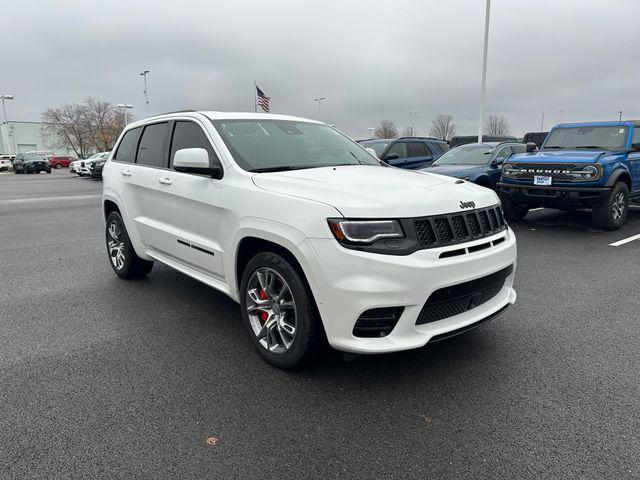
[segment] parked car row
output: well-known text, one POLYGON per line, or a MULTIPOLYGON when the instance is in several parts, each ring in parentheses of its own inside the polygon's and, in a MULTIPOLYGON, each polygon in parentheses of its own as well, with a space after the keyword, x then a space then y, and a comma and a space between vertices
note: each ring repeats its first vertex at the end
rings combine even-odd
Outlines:
POLYGON ((78 160, 71 162, 69 166, 70 170, 70 173, 74 173, 80 176, 90 176, 94 178, 101 178, 102 167, 111 152, 99 152, 83 160, 78 160))

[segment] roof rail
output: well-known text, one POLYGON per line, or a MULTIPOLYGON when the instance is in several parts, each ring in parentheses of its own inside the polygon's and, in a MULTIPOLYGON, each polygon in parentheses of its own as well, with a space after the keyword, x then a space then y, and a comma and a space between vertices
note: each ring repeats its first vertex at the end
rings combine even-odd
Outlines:
POLYGON ((447 143, 446 142, 446 140, 439 139, 434 137, 424 136, 402 136, 394 139, 394 140, 405 139, 420 139, 433 140, 443 142, 447 143))
POLYGON ((160 113, 152 115, 151 117, 166 115, 170 114, 181 113, 194 113, 198 112, 198 110, 190 109, 186 109, 182 110, 172 111, 160 113))

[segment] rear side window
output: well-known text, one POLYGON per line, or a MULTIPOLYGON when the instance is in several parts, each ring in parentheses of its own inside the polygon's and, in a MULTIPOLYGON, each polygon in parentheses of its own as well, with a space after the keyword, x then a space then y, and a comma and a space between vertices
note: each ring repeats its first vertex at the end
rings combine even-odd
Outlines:
POLYGON ((175 124, 171 146, 170 155, 170 166, 173 167, 173 161, 176 151, 185 148, 201 148, 206 150, 209 155, 210 162, 217 158, 211 144, 200 126, 193 122, 185 121, 177 121, 175 124))
POLYGON ((420 142, 413 142, 407 144, 408 157, 424 157, 430 155, 431 153, 427 148, 425 144, 420 142))
POLYGON ((123 137, 113 158, 113 161, 134 163, 135 159, 136 146, 141 132, 141 128, 135 128, 126 132, 123 137))
POLYGON ((137 164, 156 167, 165 167, 164 156, 164 144, 166 138, 168 123, 159 123, 146 126, 142 135, 138 148, 138 153, 136 159, 137 164))
POLYGON ((632 140, 632 145, 635 146, 640 146, 640 126, 634 126, 632 140))

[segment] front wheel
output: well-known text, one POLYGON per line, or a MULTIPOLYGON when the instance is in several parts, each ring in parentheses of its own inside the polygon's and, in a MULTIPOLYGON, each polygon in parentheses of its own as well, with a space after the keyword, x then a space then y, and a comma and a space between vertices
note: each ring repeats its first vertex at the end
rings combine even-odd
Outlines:
POLYGON ((285 369, 293 368, 319 356, 326 344, 325 334, 311 294, 301 275, 286 258, 276 253, 264 252, 256 255, 249 261, 242 275, 241 288, 241 311, 243 322, 254 344, 263 358, 276 367, 285 369))
POLYGON ((153 266, 153 262, 144 260, 137 255, 135 251, 128 235, 121 216, 118 212, 111 212, 107 218, 106 223, 106 244, 111 266, 116 274, 121 278, 127 279, 143 277, 149 273, 153 266))
POLYGON ((529 207, 527 205, 519 204, 514 203, 511 197, 501 193, 500 197, 504 213, 507 220, 514 220, 516 221, 521 220, 527 215, 529 211, 529 207))
POLYGON ((593 206, 592 215, 593 222, 596 227, 606 230, 618 230, 625 222, 627 217, 629 206, 629 190, 626 184, 622 182, 617 182, 604 200, 593 206))

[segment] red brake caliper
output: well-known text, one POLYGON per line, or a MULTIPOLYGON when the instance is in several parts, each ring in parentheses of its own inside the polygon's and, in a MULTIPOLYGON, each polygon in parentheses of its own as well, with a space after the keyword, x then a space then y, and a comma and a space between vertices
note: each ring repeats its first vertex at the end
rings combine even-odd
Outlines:
MULTIPOLYGON (((265 323, 268 318, 268 313, 264 311, 262 311, 260 312, 261 320, 265 323)), ((261 289, 259 293, 260 298, 264 300, 268 299, 265 291, 261 289)))

